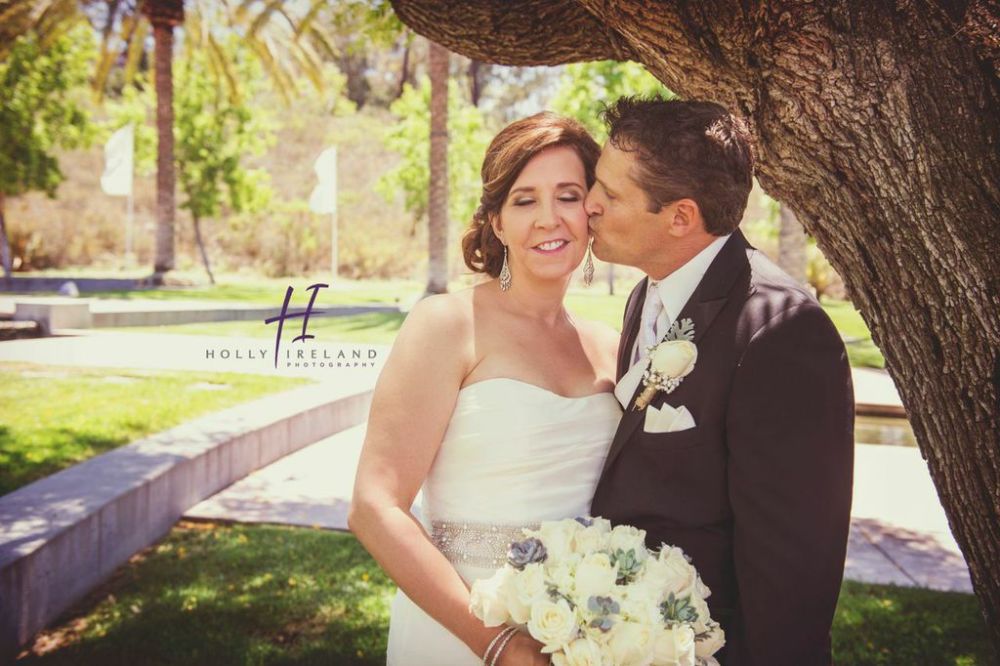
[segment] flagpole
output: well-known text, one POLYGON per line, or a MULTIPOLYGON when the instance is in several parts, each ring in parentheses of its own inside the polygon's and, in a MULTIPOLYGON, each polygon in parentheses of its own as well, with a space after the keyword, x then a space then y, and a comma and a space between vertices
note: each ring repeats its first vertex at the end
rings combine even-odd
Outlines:
POLYGON ((332 177, 330 185, 332 192, 332 233, 331 264, 332 280, 338 280, 339 264, 339 229, 337 199, 337 149, 333 146, 331 163, 332 165, 332 177))
POLYGON ((130 188, 127 200, 126 237, 125 257, 127 266, 134 265, 133 246, 134 203, 134 183, 130 188))

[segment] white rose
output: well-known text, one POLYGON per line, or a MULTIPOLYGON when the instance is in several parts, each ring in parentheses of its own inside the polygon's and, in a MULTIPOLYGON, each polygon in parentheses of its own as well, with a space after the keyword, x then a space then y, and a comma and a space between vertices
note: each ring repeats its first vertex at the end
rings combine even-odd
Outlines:
POLYGON ((722 628, 717 626, 702 636, 702 640, 695 641, 695 654, 700 658, 707 658, 714 654, 725 645, 725 637, 722 628))
POLYGON ((612 529, 612 525, 609 520, 598 516, 591 519, 592 521, 591 528, 596 530, 601 533, 606 534, 610 533, 612 529))
POLYGON ((574 639, 578 632, 575 615, 569 605, 563 598, 555 602, 544 599, 533 604, 527 627, 529 632, 535 639, 544 644, 542 653, 551 653, 557 651, 574 639))
POLYGON ((499 570, 490 578, 476 580, 473 584, 470 593, 470 611, 480 619, 489 627, 499 626, 506 623, 510 617, 505 599, 507 586, 511 570, 505 566, 499 570))
POLYGON ((616 666, 648 665, 652 663, 654 656, 654 645, 656 626, 634 622, 618 622, 611 631, 609 646, 616 666))
POLYGON ((552 655, 552 662, 554 666, 601 666, 603 661, 601 648, 597 643, 587 638, 578 638, 565 646, 562 653, 556 653, 552 655))
POLYGON ((675 573, 666 563, 654 558, 650 558, 645 564, 644 569, 637 582, 651 591, 651 593, 656 595, 657 601, 663 601, 671 590, 673 586, 675 573))
POLYGON ((575 585, 575 569, 579 560, 575 559, 552 564, 545 567, 546 576, 549 582, 556 586, 559 592, 568 595, 573 593, 575 585))
POLYGON ((698 353, 696 345, 689 341, 684 340, 662 341, 653 351, 651 357, 651 369, 656 372, 667 377, 680 378, 687 376, 694 368, 698 353))
POLYGON ((630 548, 634 550, 637 558, 641 561, 645 558, 646 554, 645 541, 646 531, 634 527, 629 525, 619 525, 614 527, 610 535, 609 548, 612 551, 619 550, 628 551, 630 548))
POLYGON ((606 531, 593 525, 580 530, 575 536, 574 541, 574 552, 585 555, 592 552, 608 548, 609 534, 610 530, 606 531))
POLYGON ((662 622, 662 615, 659 608, 659 599, 653 595, 657 592, 648 588, 645 584, 640 583, 626 586, 620 606, 620 612, 623 617, 630 621, 656 625, 662 622))
POLYGON ((647 572, 657 577, 655 584, 662 586, 664 598, 668 592, 672 592, 677 596, 682 596, 692 590, 697 580, 697 572, 685 556, 682 549, 664 545, 658 555, 657 559, 659 564, 651 567, 652 562, 647 562, 647 572))
POLYGON ((706 601, 697 595, 692 593, 690 603, 698 614, 698 618, 691 625, 696 634, 700 634, 704 632, 708 629, 708 623, 711 618, 709 608, 706 601))
POLYGON ((538 537, 545 546, 549 560, 560 561, 572 553, 572 545, 575 534, 584 527, 574 519, 567 519, 558 521, 546 521, 542 523, 538 530, 531 531, 529 535, 538 537))
POLYGON ((537 600, 545 596, 545 577, 543 565, 539 563, 532 563, 525 566, 523 570, 515 573, 506 586, 506 601, 511 619, 518 624, 523 624, 528 621, 531 605, 537 600))
POLYGON ((617 576, 617 569, 611 565, 610 559, 606 553, 592 553, 584 557, 576 569, 574 588, 577 597, 582 600, 584 607, 590 596, 606 596, 614 589, 617 576))
POLYGON ((693 666, 695 662, 695 649, 694 632, 689 626, 680 625, 670 629, 664 627, 658 628, 654 641, 654 657, 653 664, 660 666, 693 666))

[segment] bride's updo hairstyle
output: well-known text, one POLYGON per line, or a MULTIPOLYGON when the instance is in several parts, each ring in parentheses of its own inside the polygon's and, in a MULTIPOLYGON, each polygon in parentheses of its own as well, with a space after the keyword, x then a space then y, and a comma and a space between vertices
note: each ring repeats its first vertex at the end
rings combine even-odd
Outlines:
POLYGON ((494 216, 498 217, 509 192, 527 163, 543 150, 559 146, 568 146, 574 150, 583 163, 588 189, 593 186, 595 179, 595 166, 600 154, 600 148, 580 122, 549 112, 542 112, 514 122, 497 134, 487 149, 481 171, 483 187, 480 203, 462 240, 463 254, 466 265, 473 271, 496 277, 500 274, 504 253, 503 245, 494 233, 490 220, 494 216))

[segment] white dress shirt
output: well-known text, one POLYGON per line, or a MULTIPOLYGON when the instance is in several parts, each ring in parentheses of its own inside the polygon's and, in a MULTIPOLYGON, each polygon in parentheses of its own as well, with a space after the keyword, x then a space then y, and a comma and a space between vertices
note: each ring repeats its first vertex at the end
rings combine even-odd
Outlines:
MULTIPOLYGON (((731 234, 719 237, 679 268, 661 280, 655 281, 647 275, 646 300, 651 299, 651 290, 655 288, 661 304, 655 327, 660 340, 677 318, 703 278, 708 269, 731 235, 731 234)), ((630 351, 631 367, 616 387, 615 394, 626 409, 640 381, 645 367, 646 352, 639 348, 639 334, 630 351)), ((646 323, 640 321, 640 331, 646 323)), ((648 310, 644 301, 643 311, 648 310)))

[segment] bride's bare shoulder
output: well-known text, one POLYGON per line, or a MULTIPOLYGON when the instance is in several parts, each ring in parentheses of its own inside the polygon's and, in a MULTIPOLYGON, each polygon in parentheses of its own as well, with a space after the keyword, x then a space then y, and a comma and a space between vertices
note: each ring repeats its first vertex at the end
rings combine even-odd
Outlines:
POLYGON ((400 333, 410 335, 416 334, 420 337, 430 337, 444 336, 445 340, 455 341, 471 332, 472 316, 472 300, 471 289, 464 289, 459 291, 427 296, 418 301, 409 311, 400 333))

